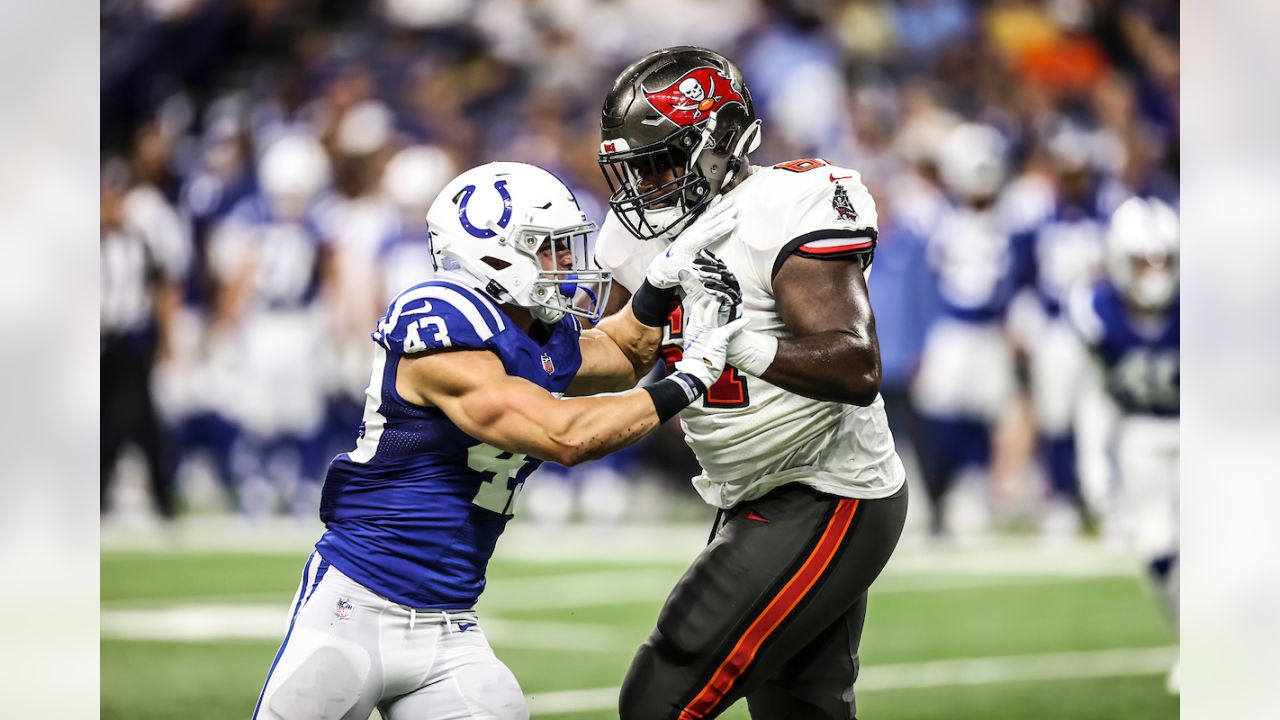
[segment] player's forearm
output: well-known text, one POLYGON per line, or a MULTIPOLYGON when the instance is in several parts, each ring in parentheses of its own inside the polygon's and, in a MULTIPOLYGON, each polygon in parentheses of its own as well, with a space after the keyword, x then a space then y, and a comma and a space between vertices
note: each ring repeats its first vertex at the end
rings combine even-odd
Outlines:
POLYGON ((559 402, 560 406, 553 421, 548 424, 546 440, 550 457, 544 458, 568 466, 599 458, 630 445, 654 430, 660 423, 653 401, 644 390, 634 390, 623 394, 564 399, 559 402))
POLYGON ((621 394, 561 400, 552 422, 546 423, 547 436, 551 443, 553 457, 547 458, 566 465, 572 465, 606 455, 636 442, 705 394, 708 382, 676 367, 677 371, 662 380, 642 388, 621 394))
POLYGON ((880 391, 881 367, 878 345, 873 337, 865 337, 848 331, 828 331, 796 339, 779 340, 773 360, 759 377, 785 390, 818 400, 839 402, 861 406, 871 405, 880 391))
POLYGON ((661 326, 656 327, 644 324, 637 319, 629 303, 617 313, 601 322, 598 327, 612 339, 631 363, 637 380, 647 374, 656 361, 661 344, 663 331, 661 326))

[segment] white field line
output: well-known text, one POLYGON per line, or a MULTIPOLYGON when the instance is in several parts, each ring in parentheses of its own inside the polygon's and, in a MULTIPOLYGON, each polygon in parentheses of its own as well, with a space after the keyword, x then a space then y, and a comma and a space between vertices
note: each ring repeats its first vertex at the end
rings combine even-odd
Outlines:
MULTIPOLYGON (((655 609, 666 597, 680 576, 681 570, 674 567, 670 570, 639 569, 599 571, 504 579, 491 583, 477 606, 482 613, 499 612, 556 610, 643 603, 654 603, 655 609)), ((872 597, 940 591, 1047 585, 1080 582, 1080 578, 1072 576, 1032 575, 922 575, 890 573, 872 585, 872 597)), ((129 611, 164 611, 179 607, 222 608, 227 616, 251 614, 252 606, 284 607, 290 598, 279 593, 249 593, 187 597, 177 601, 173 598, 144 598, 104 603, 104 612, 129 611)))
MULTIPOLYGON (((1173 647, 1141 648, 945 660, 872 666, 864 666, 856 687, 859 692, 865 692, 1028 681, 1046 681, 1162 674, 1168 671, 1177 651, 1173 647)), ((537 693, 527 697, 532 716, 616 709, 619 687, 537 693)))
MULTIPOLYGON (((194 642, 250 640, 280 640, 287 629, 287 601, 278 604, 252 605, 185 604, 161 608, 102 611, 100 635, 104 638, 138 640, 194 642)), ((645 638, 615 626, 576 622, 512 620, 486 615, 481 622, 485 633, 496 647, 609 653, 634 650, 645 638)))
MULTIPOLYGON (((545 526, 518 519, 509 526, 498 546, 495 559, 505 562, 539 565, 573 562, 597 562, 620 565, 688 564, 704 546, 709 523, 600 525, 545 526)), ((904 537, 890 562, 889 571, 910 573, 1048 575, 1077 576, 1134 574, 1134 561, 1098 542, 1084 542, 1067 548, 1049 549, 1035 538, 992 536, 941 546, 916 537, 904 537)), ((103 551, 127 550, 160 553, 203 553, 232 552, 273 555, 290 554, 304 557, 324 529, 316 522, 301 523, 288 519, 271 519, 255 524, 233 516, 195 517, 184 519, 171 528, 129 527, 109 523, 103 527, 100 539, 103 551)))

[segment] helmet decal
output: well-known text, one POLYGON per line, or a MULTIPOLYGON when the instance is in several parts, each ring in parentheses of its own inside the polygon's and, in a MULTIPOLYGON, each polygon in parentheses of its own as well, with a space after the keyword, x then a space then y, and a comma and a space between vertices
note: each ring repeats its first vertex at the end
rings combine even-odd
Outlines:
POLYGON ((700 67, 691 70, 664 88, 652 91, 642 89, 645 97, 651 107, 680 127, 700 124, 710 117, 709 113, 730 104, 735 103, 745 106, 745 101, 741 93, 734 89, 730 80, 721 70, 713 67, 700 67))
MULTIPOLYGON (((491 229, 475 227, 466 215, 468 202, 476 190, 476 185, 467 185, 463 189, 458 209, 458 215, 460 223, 467 233, 477 238, 486 239, 495 237, 497 233, 491 229)), ((494 187, 502 200, 504 208, 501 216, 497 223, 498 228, 505 229, 510 222, 513 214, 511 193, 506 189, 507 180, 499 180, 494 183, 494 187)))

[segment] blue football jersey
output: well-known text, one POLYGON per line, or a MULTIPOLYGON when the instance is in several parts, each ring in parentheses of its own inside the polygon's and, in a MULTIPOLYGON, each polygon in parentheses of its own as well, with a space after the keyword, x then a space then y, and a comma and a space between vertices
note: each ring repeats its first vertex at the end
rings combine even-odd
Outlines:
POLYGON ((441 410, 413 405, 396 394, 397 365, 402 356, 438 349, 488 350, 499 357, 509 375, 524 378, 555 394, 564 393, 581 365, 578 321, 568 315, 546 330, 541 340, 526 334, 467 278, 448 274, 398 294, 372 335, 376 343, 372 372, 356 448, 333 459, 322 490, 321 517, 327 528, 316 547, 326 559, 356 581, 396 603, 416 608, 461 609, 473 607, 484 587, 486 566, 511 515, 523 483, 541 461, 485 444, 461 431, 441 410))
POLYGON ((936 289, 942 314, 959 320, 983 323, 998 321, 1006 311, 1015 289, 1015 258, 1010 238, 993 211, 978 211, 967 208, 956 208, 944 216, 928 246, 928 261, 936 279, 936 289))
POLYGON ((1107 392, 1126 413, 1176 417, 1179 413, 1180 359, 1179 305, 1177 299, 1165 315, 1151 324, 1138 324, 1127 309, 1122 294, 1106 280, 1072 298, 1070 315, 1073 325, 1091 348, 1103 368, 1107 392))
POLYGON ((1070 289, 1083 283, 1092 283, 1100 274, 1103 268, 1105 225, 1092 204, 1082 205, 1061 205, 1047 218, 1034 228, 1014 236, 1013 242, 1017 259, 1019 283, 1034 290, 1045 313, 1051 317, 1060 317, 1070 289))
POLYGON ((226 222, 236 233, 242 233, 258 258, 252 291, 254 303, 260 307, 277 310, 305 307, 317 298, 321 282, 321 253, 327 243, 326 234, 322 229, 325 203, 313 203, 306 214, 296 219, 283 219, 272 211, 270 203, 263 194, 253 194, 241 200, 230 213, 226 222))

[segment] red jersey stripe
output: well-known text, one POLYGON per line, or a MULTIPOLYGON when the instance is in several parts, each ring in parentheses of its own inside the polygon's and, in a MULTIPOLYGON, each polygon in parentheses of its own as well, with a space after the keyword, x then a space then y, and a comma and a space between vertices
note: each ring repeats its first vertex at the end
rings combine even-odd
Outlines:
POLYGON ((829 254, 869 248, 874 245, 874 241, 867 241, 863 242, 829 247, 813 247, 810 245, 802 245, 797 248, 801 253, 810 254, 829 254))

